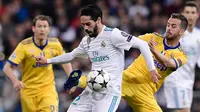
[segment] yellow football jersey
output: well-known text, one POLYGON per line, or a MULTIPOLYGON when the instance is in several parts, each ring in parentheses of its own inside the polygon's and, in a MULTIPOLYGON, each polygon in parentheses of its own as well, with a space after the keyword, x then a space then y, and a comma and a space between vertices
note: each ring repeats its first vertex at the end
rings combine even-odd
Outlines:
MULTIPOLYGON (((168 76, 171 72, 175 71, 171 68, 168 68, 160 64, 154 56, 153 55, 154 63, 154 64, 159 73, 162 77, 162 79, 160 79, 159 84, 155 84, 150 78, 150 74, 146 64, 146 62, 143 56, 141 55, 123 72, 128 72, 123 75, 123 81, 125 81, 129 83, 142 84, 146 85, 146 90, 150 90, 151 92, 149 93, 154 93, 159 89, 163 82, 166 76, 168 76)), ((180 45, 180 42, 177 46, 173 47, 168 46, 165 41, 165 38, 158 34, 154 33, 150 34, 146 34, 139 37, 141 39, 147 42, 149 42, 151 38, 153 38, 156 50, 157 50, 162 54, 169 58, 173 59, 174 60, 176 64, 176 68, 177 68, 186 63, 187 59, 187 57, 182 49, 180 45)))
POLYGON ((45 56, 47 59, 50 58, 60 55, 64 53, 63 49, 60 43, 57 38, 48 38, 48 39, 47 43, 43 46, 38 46, 35 42, 32 36, 20 42, 14 51, 11 55, 8 60, 12 65, 16 65, 16 66, 21 63, 22 67, 22 81, 25 85, 25 88, 22 90, 26 89, 30 89, 32 94, 37 93, 42 89, 40 88, 47 88, 50 86, 54 86, 55 84, 54 79, 54 75, 53 71, 52 66, 51 64, 40 64, 36 63, 36 61, 35 57, 38 56, 45 56))

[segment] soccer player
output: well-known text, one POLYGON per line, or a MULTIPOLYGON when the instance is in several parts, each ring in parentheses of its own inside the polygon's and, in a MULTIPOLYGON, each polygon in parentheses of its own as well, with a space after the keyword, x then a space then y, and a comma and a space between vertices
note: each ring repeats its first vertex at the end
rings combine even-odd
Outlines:
MULTIPOLYGON (((47 58, 51 58, 60 55, 64 53, 63 49, 60 43, 57 38, 47 38, 48 35, 50 31, 52 21, 50 17, 43 15, 37 15, 33 20, 33 24, 32 29, 34 33, 32 37, 22 40, 18 45, 14 51, 9 58, 3 69, 6 75, 12 82, 15 89, 20 92, 21 98, 22 108, 23 112, 36 112, 40 111, 45 112, 58 112, 58 95, 56 91, 53 72, 52 65, 48 64, 41 64, 37 63, 35 57, 41 55, 39 56, 43 56, 47 58), (14 75, 13 70, 18 64, 22 65, 22 81, 18 80, 14 75)), ((67 75, 69 75, 72 70, 71 64, 69 62, 68 64, 64 64, 62 65, 67 75)))
MULTIPOLYGON (((82 40, 77 48, 76 48, 71 52, 51 59, 45 60, 47 59, 41 56, 37 57, 38 63, 48 64, 61 63, 65 63, 69 62, 76 57, 89 58, 92 64, 92 70, 103 69, 109 73, 111 79, 109 83, 109 88, 104 91, 100 92, 96 92, 87 87, 72 103, 67 111, 70 112, 115 112, 119 104, 121 97, 121 90, 122 74, 124 66, 124 50, 128 50, 132 47, 135 48, 139 48, 146 61, 147 66, 147 70, 148 74, 157 77, 160 75, 156 71, 153 61, 152 55, 148 45, 146 42, 122 31, 116 28, 110 28, 102 24, 102 12, 100 8, 96 5, 91 4, 85 7, 81 11, 80 15, 80 20, 83 27, 87 34, 82 40)), ((159 79, 153 78, 156 83, 159 79)), ((73 77, 77 76, 76 73, 73 77)))
POLYGON ((157 103, 157 102, 154 96, 155 92, 159 89, 162 84, 167 76, 179 67, 186 63, 187 59, 187 57, 182 49, 180 44, 179 41, 180 38, 184 33, 187 28, 188 22, 186 18, 181 14, 175 14, 174 12, 168 20, 166 27, 166 36, 162 36, 157 34, 146 34, 139 37, 139 38, 148 42, 152 52, 154 60, 154 64, 162 78, 161 77, 158 83, 159 84, 156 84, 150 80, 149 74, 146 70, 146 65, 143 63, 145 62, 143 56, 141 55, 123 72, 122 91, 122 96, 128 103, 132 108, 134 111, 139 112, 163 112, 157 103))
MULTIPOLYGON (((166 36, 164 37, 160 35, 155 33, 142 35, 139 38, 148 42, 152 52, 155 66, 161 76, 158 83, 153 82, 150 77, 155 77, 150 74, 149 74, 143 55, 141 55, 123 72, 122 89, 122 96, 128 103, 132 108, 134 111, 139 112, 162 112, 162 111, 158 105, 154 96, 155 92, 159 89, 163 82, 165 78, 166 77, 172 72, 182 65, 186 63, 187 57, 183 51, 180 45, 179 40, 180 38, 184 33, 187 27, 188 22, 187 20, 183 15, 179 14, 172 14, 170 18, 168 20, 166 28, 166 36)), ((76 82, 78 82, 78 86, 84 88, 86 85, 86 81, 84 77, 86 77, 87 76, 83 76, 76 82)), ((66 81, 67 85, 65 86, 67 90, 68 90, 72 89, 70 88, 76 85, 75 80, 74 83, 69 83, 72 78, 74 77, 70 76, 70 78, 66 81)))
POLYGON ((178 69, 169 76, 166 79, 164 83, 164 92, 167 105, 166 104, 167 108, 174 110, 178 112, 190 112, 193 96, 193 88, 195 75, 194 70, 198 58, 199 58, 198 54, 200 46, 200 31, 199 29, 195 27, 196 22, 199 16, 198 9, 197 5, 193 2, 186 2, 186 3, 183 8, 182 13, 187 19, 188 21, 188 27, 184 35, 181 37, 180 42, 182 46, 188 57, 188 59, 187 63, 178 69))

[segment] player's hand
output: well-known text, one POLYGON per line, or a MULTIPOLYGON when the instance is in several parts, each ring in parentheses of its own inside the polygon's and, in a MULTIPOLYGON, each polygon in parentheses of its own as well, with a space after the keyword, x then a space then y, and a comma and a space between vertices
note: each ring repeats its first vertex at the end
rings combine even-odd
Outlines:
POLYGON ((155 69, 151 71, 150 72, 150 77, 153 82, 157 84, 158 84, 160 78, 162 78, 158 73, 156 69, 155 69))
POLYGON ((46 64, 47 63, 47 59, 43 56, 36 56, 35 58, 37 62, 37 63, 42 64, 46 64))
POLYGON ((24 85, 22 81, 16 80, 17 81, 13 82, 13 85, 16 90, 19 91, 23 88, 24 88, 24 85))
POLYGON ((152 36, 148 44, 150 48, 151 51, 154 52, 156 51, 155 47, 153 46, 155 46, 155 42, 154 41, 152 36))

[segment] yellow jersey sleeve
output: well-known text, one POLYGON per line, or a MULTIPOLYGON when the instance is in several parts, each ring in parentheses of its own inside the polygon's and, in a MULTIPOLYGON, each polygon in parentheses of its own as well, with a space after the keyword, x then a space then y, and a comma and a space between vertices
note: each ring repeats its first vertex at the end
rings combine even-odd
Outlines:
POLYGON ((58 40, 58 49, 59 47, 58 51, 58 55, 56 56, 63 54, 65 54, 65 52, 60 42, 58 40))
POLYGON ((24 47, 22 43, 19 43, 15 50, 14 51, 9 58, 8 61, 9 62, 13 65, 18 66, 16 65, 20 64, 20 62, 24 59, 25 55, 25 49, 23 49, 27 47, 24 47))
POLYGON ((58 56, 64 54, 65 52, 61 44, 57 38, 50 38, 48 39, 51 44, 51 45, 55 47, 52 52, 53 52, 54 56, 58 56), (55 48, 56 48, 56 49, 55 50, 55 48))
POLYGON ((154 35, 152 34, 143 34, 145 35, 141 35, 137 38, 139 38, 144 41, 149 42, 150 40, 154 35))
POLYGON ((148 43, 151 39, 152 37, 153 39, 153 40, 157 42, 158 41, 160 41, 160 39, 163 40, 163 36, 157 33, 148 33, 144 35, 141 35, 137 38, 141 38, 139 39, 146 41, 148 43))

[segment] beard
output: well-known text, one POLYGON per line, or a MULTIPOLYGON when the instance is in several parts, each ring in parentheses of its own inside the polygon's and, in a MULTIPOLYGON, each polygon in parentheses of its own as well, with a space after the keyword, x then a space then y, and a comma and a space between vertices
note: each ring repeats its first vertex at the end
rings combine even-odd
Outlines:
POLYGON ((177 34, 169 34, 171 35, 166 34, 166 39, 169 40, 173 40, 180 36, 179 33, 175 33, 177 34))
POLYGON ((98 28, 96 23, 95 26, 93 30, 93 32, 88 30, 85 30, 88 34, 90 37, 96 37, 98 34, 98 28))

